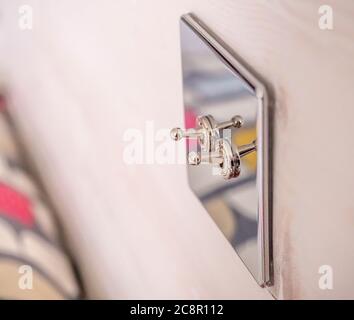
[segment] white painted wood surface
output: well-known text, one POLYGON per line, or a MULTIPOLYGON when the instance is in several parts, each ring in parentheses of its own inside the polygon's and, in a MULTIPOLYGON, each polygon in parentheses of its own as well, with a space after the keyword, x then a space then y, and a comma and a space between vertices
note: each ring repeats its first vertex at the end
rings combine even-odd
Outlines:
POLYGON ((179 50, 179 15, 193 11, 220 36, 270 84, 275 94, 274 197, 274 232, 275 286, 271 291, 277 298, 354 298, 353 278, 354 258, 353 242, 354 212, 353 130, 354 30, 354 4, 351 0, 327 1, 334 9, 334 29, 325 31, 318 28, 320 1, 227 1, 182 0, 178 1, 26 1, 33 6, 34 27, 32 31, 19 30, 17 22, 19 1, 2 1, 0 8, 0 73, 2 81, 11 98, 13 113, 40 172, 59 212, 91 297, 128 298, 271 298, 269 292, 258 287, 231 248, 188 188, 184 166, 178 165, 151 165, 127 166, 122 159, 124 145, 122 138, 125 129, 133 127, 144 129, 146 120, 154 120, 156 129, 181 125, 183 120, 179 50), (318 285, 320 265, 331 265, 334 272, 334 290, 321 290, 318 285))

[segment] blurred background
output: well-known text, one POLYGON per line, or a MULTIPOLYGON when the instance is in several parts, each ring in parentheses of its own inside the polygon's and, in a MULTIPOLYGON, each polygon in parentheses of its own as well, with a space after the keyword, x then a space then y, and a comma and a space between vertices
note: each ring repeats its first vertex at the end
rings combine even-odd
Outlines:
MULTIPOLYGON (((57 1, 47 0, 0 0, 0 91, 1 95, 0 234, 0 266, 1 298, 110 298, 259 299, 354 298, 353 269, 354 176, 351 167, 354 151, 352 138, 354 53, 354 6, 351 0, 325 1, 333 8, 334 26, 332 30, 322 30, 319 26, 321 1, 207 0, 172 1, 152 0, 57 1), (123 139, 126 130, 137 129, 146 141, 147 122, 152 121, 155 130, 184 126, 179 17, 193 11, 200 18, 267 81, 273 96, 274 172, 273 207, 275 284, 270 290, 260 288, 189 186, 185 164, 160 165, 155 162, 136 165, 127 164, 122 157, 128 142, 123 139), (324 264, 332 267, 334 275, 333 290, 323 290, 319 287, 320 269, 324 264), (29 271, 23 265, 33 268, 33 289, 27 291, 29 271), (341 150, 332 157, 331 146, 341 150)), ((152 150, 144 143, 144 157, 152 150)), ((156 136, 152 149, 160 144, 156 136)))

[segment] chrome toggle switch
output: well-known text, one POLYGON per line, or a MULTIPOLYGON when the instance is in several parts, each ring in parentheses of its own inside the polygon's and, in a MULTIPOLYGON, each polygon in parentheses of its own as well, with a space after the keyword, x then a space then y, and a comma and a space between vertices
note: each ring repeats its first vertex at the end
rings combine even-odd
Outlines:
POLYGON ((174 128, 170 134, 174 140, 186 139, 188 162, 193 165, 187 165, 188 183, 191 189, 249 270, 260 286, 273 286, 272 229, 272 190, 271 186, 272 170, 272 151, 271 144, 272 134, 269 111, 269 102, 274 100, 270 97, 265 84, 258 77, 249 64, 238 58, 236 42, 231 45, 232 49, 197 17, 192 13, 182 15, 180 23, 180 42, 182 71, 183 107, 185 119, 190 119, 192 115, 201 116, 193 125, 193 129, 174 128), (206 114, 211 114, 218 120, 231 120, 220 123, 206 114), (249 157, 244 155, 251 153, 249 157))
POLYGON ((180 140, 183 138, 196 138, 200 144, 201 152, 190 152, 188 155, 188 163, 191 165, 199 165, 202 163, 212 164, 218 166, 220 174, 226 179, 230 179, 239 176, 240 170, 241 158, 245 155, 256 150, 256 141, 240 147, 233 147, 231 143, 228 139, 222 137, 222 130, 232 128, 240 128, 243 124, 243 120, 241 116, 234 116, 231 120, 220 123, 217 123, 211 115, 208 115, 197 118, 196 123, 196 128, 189 129, 173 128, 171 131, 171 138, 176 141, 180 140))
POLYGON ((177 141, 183 138, 197 138, 200 144, 202 150, 206 152, 212 152, 215 148, 215 143, 218 138, 220 138, 220 130, 227 129, 232 127, 239 128, 243 125, 243 119, 239 116, 234 117, 229 121, 223 122, 218 124, 215 120, 210 114, 206 116, 201 116, 196 119, 196 128, 189 129, 173 128, 171 131, 171 136, 173 140, 177 141))

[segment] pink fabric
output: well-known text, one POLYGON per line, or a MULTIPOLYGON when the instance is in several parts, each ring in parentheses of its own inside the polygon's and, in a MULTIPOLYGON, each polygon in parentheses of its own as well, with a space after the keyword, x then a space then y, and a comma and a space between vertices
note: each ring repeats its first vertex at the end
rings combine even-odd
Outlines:
POLYGON ((0 182, 0 215, 6 216, 15 220, 20 223, 29 227, 32 227, 34 224, 34 217, 32 213, 31 204, 27 197, 8 186, 0 182))

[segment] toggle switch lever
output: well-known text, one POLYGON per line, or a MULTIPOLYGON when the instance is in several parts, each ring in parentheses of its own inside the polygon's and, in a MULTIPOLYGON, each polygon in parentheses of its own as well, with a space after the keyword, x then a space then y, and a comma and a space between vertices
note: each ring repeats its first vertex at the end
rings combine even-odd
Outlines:
POLYGON ((238 147, 237 146, 233 147, 230 141, 222 137, 222 130, 232 128, 241 128, 243 124, 243 120, 241 116, 234 116, 228 121, 217 123, 211 115, 198 117, 196 121, 196 128, 185 129, 177 128, 173 128, 171 131, 171 138, 176 141, 180 140, 183 138, 196 138, 201 146, 201 152, 190 152, 188 155, 188 163, 191 165, 199 165, 202 163, 214 164, 220 168, 220 174, 226 179, 230 179, 239 176, 240 170, 241 158, 250 153, 256 151, 256 140, 249 144, 238 147))

